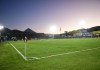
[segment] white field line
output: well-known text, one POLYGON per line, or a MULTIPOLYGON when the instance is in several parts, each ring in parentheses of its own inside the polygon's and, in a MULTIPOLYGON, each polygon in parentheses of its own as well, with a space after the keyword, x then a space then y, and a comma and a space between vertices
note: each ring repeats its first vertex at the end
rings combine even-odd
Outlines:
POLYGON ((10 43, 11 46, 22 56, 24 60, 36 60, 48 58, 53 57, 64 55, 69 54, 76 53, 89 51, 97 49, 99 49, 100 47, 89 49, 87 49, 79 51, 70 52, 59 54, 47 56, 38 58, 39 57, 26 57, 17 49, 10 43))
POLYGON ((30 60, 36 60, 41 58, 35 57, 26 57, 27 61, 30 60))
POLYGON ((25 57, 28 59, 39 59, 41 58, 35 57, 25 57))
POLYGON ((25 56, 16 48, 9 42, 12 47, 22 56, 24 60, 27 60, 25 56))
POLYGON ((47 56, 45 57, 41 57, 37 59, 43 59, 53 57, 63 55, 69 54, 82 52, 89 51, 97 49, 99 49, 100 47, 96 47, 98 48, 86 49, 84 50, 71 52, 59 54, 47 56))
POLYGON ((12 47, 21 55, 24 60, 31 60, 40 59, 37 57, 25 57, 14 45, 9 42, 12 47))

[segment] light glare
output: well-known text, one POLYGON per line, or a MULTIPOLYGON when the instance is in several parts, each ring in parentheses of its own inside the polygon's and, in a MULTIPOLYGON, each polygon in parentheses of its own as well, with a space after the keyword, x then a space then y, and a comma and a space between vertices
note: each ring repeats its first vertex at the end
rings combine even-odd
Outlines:
POLYGON ((80 23, 81 26, 84 26, 86 24, 85 20, 81 20, 80 23))
POLYGON ((4 28, 4 26, 0 26, 0 30, 4 28))
POLYGON ((51 32, 55 32, 57 29, 57 27, 55 26, 51 26, 50 29, 51 32))

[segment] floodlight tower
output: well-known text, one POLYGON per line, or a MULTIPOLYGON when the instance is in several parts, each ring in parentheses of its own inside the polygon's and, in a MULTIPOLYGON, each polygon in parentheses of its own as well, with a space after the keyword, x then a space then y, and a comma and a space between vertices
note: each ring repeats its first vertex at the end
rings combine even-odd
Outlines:
POLYGON ((56 26, 52 26, 51 25, 50 30, 53 34, 53 39, 54 37, 54 33, 57 29, 57 27, 56 26))
POLYGON ((0 25, 0 40, 1 38, 1 30, 5 27, 1 25, 0 25))
MULTIPOLYGON (((80 25, 81 29, 84 29, 85 24, 86 24, 85 20, 81 20, 80 23, 80 25)), ((79 31, 82 33, 82 37, 83 35, 83 34, 82 30, 79 31)))
POLYGON ((60 38, 61 36, 61 26, 60 28, 60 38))
POLYGON ((85 20, 81 20, 79 24, 80 24, 81 28, 83 29, 86 23, 85 20))

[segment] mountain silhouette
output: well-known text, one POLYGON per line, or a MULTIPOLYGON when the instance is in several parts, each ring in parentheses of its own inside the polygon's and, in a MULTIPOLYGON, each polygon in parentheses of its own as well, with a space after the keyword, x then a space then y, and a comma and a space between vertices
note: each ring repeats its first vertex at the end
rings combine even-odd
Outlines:
POLYGON ((88 32, 99 31, 100 31, 100 26, 94 26, 96 27, 92 27, 86 30, 88 30, 88 32))
POLYGON ((36 32, 32 30, 29 28, 28 28, 23 32, 28 33, 35 34, 36 32))

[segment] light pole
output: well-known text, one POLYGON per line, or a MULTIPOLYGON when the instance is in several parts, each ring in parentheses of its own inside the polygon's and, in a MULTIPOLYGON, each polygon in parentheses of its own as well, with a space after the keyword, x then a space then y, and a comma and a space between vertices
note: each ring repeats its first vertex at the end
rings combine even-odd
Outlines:
POLYGON ((58 31, 57 30, 57 27, 53 25, 53 26, 50 27, 50 30, 53 34, 53 40, 54 38, 54 32, 58 31))
POLYGON ((83 37, 83 33, 82 29, 83 30, 86 23, 86 21, 84 20, 82 20, 80 21, 81 31, 80 32, 82 33, 82 37, 83 37))
POLYGON ((0 25, 0 41, 1 39, 1 30, 5 27, 1 25, 0 25))
POLYGON ((85 20, 81 20, 79 24, 80 24, 81 28, 83 29, 86 23, 86 21, 85 20))
POLYGON ((60 28, 60 38, 61 36, 61 26, 60 28))

